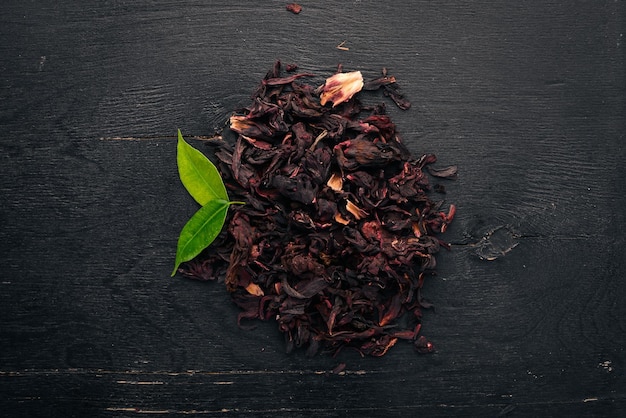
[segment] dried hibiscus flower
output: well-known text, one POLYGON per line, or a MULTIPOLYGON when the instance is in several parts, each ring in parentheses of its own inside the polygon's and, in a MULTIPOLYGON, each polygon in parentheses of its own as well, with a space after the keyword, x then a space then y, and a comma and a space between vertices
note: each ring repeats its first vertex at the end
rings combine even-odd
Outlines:
POLYGON ((334 107, 350 99, 363 88, 364 84, 362 75, 360 71, 353 71, 355 72, 342 73, 338 73, 328 78, 323 86, 320 98, 320 103, 323 107, 328 102, 332 102, 334 107))
POLYGON ((302 6, 296 3, 288 3, 286 6, 286 10, 287 10, 295 14, 299 14, 302 10, 302 6))
POLYGON ((422 296, 423 284, 436 268, 435 254, 447 244, 438 238, 455 216, 454 204, 443 210, 443 202, 431 200, 428 172, 438 177, 453 178, 458 174, 455 166, 433 170, 436 157, 430 153, 415 159, 403 144, 383 106, 364 107, 355 95, 365 86, 368 91, 380 89, 405 109, 411 105, 398 91, 395 78, 383 72, 383 77, 364 83, 360 72, 336 73, 319 90, 302 82, 307 73, 281 76, 281 64, 277 62, 262 81, 249 106, 230 117, 230 130, 235 138, 214 144, 218 168, 231 197, 249 204, 235 207, 227 214, 226 226, 214 244, 179 270, 184 276, 202 280, 223 279, 235 302, 241 309, 237 323, 254 319, 275 320, 285 337, 288 351, 303 346, 311 356, 320 351, 335 353, 345 348, 354 348, 364 355, 382 356, 401 339, 410 341, 418 353, 433 352, 433 346, 421 333, 422 310, 432 306, 422 296))

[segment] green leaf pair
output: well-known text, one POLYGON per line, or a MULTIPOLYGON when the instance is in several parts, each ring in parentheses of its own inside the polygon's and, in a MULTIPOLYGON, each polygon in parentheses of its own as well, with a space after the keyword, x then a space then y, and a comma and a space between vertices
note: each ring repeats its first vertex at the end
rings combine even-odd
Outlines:
POLYGON ((224 224, 228 208, 232 204, 240 204, 244 202, 230 202, 223 180, 215 165, 200 152, 188 144, 184 139, 179 129, 178 131, 177 162, 180 179, 191 196, 202 206, 183 227, 179 237, 174 270, 171 276, 175 275, 181 263, 191 260, 199 254, 212 243, 219 234, 224 224))

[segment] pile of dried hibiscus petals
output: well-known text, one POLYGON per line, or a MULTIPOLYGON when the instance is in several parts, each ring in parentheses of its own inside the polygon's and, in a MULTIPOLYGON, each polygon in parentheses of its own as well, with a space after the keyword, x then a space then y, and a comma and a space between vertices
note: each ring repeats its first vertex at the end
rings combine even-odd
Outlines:
MULTIPOLYGON (((382 356, 400 339, 411 341, 418 352, 432 352, 433 344, 420 334, 422 310, 431 306, 420 293, 426 275, 433 274, 436 263, 434 255, 447 244, 435 236, 444 231, 454 216, 454 204, 442 211, 442 201, 432 201, 427 194, 431 189, 426 172, 435 177, 455 178, 456 166, 436 169, 429 166, 437 160, 433 154, 414 158, 402 143, 383 105, 365 106, 354 95, 361 90, 381 90, 400 107, 406 109, 411 105, 401 94, 394 77, 386 75, 364 83, 360 72, 343 73, 340 68, 322 87, 316 88, 302 82, 308 73, 281 74, 281 64, 277 61, 253 95, 251 104, 230 118, 230 130, 237 134, 234 141, 214 141, 217 165, 231 197, 248 204, 231 208, 224 229, 215 242, 195 259, 183 265, 179 271, 187 277, 203 280, 223 279, 235 303, 242 309, 237 321, 275 319, 286 338, 288 353, 297 347, 306 347, 308 356, 321 351, 335 353, 346 347, 354 348, 363 355, 382 356)), ((434 190, 445 192, 440 184, 434 190)), ((294 73, 296 66, 286 68, 294 73)))

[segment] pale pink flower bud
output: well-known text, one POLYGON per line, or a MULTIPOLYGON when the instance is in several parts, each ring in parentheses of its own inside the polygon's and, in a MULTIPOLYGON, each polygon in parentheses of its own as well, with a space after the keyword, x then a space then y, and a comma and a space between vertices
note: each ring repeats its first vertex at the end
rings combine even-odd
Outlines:
POLYGON ((363 88, 364 84, 362 75, 360 71, 353 71, 355 72, 342 73, 338 73, 327 79, 321 93, 320 100, 321 105, 325 105, 329 101, 333 103, 333 107, 348 100, 363 88))

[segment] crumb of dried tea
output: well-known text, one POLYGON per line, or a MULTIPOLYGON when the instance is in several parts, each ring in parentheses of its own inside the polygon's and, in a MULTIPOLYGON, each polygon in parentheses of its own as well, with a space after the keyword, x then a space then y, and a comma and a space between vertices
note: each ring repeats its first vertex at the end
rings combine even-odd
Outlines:
POLYGON ((286 10, 287 10, 295 14, 299 14, 302 10, 302 6, 296 3, 290 3, 286 5, 286 10))

